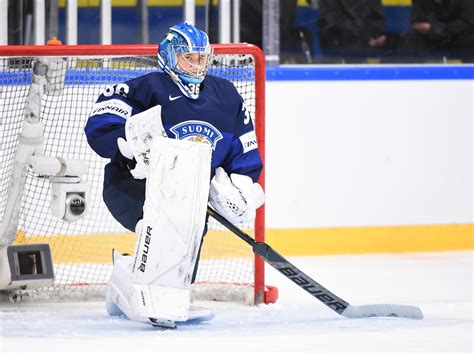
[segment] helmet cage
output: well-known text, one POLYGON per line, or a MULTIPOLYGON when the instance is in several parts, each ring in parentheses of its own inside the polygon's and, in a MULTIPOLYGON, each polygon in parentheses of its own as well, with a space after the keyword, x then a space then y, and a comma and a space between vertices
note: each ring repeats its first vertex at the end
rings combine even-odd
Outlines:
POLYGON ((195 46, 191 47, 184 44, 175 44, 171 43, 169 46, 169 61, 170 59, 169 67, 186 83, 193 83, 198 84, 203 81, 207 73, 213 54, 213 49, 210 45, 204 46, 195 46))

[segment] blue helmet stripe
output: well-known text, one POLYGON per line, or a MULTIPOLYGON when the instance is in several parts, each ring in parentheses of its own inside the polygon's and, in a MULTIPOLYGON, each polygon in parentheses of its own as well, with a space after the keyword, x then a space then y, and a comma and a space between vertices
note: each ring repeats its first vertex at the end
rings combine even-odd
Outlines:
POLYGON ((187 41, 187 45, 189 48, 193 48, 193 46, 190 38, 187 34, 180 30, 176 28, 173 27, 170 29, 178 33, 187 41))

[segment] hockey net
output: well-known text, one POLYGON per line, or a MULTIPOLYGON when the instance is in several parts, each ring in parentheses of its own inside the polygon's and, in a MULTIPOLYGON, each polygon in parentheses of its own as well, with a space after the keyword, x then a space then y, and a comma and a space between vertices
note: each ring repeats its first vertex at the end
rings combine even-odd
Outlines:
MULTIPOLYGON (((27 169, 26 183, 23 191, 15 244, 48 243, 51 249, 55 276, 54 284, 45 288, 25 290, 14 294, 35 298, 102 298, 112 268, 111 249, 124 253, 133 253, 135 234, 128 232, 109 213, 102 199, 103 169, 108 160, 101 158, 88 146, 84 132, 85 123, 98 96, 108 87, 157 70, 156 46, 136 46, 114 46, 6 47, 0 48, 0 179, 0 217, 4 224, 11 176, 20 134, 29 101, 28 97, 32 82, 32 64, 40 58, 50 60, 51 65, 45 90, 42 94, 40 118, 44 125, 44 155, 84 160, 88 165, 88 173, 81 179, 90 185, 87 214, 79 221, 68 223, 53 216, 50 211, 51 196, 49 179, 27 169)), ((250 247, 210 218, 209 231, 204 240, 197 279, 193 292, 195 299, 209 299, 250 303, 271 302, 275 300, 264 283, 264 268, 262 260, 254 256, 250 247)), ((264 92, 265 76, 263 55, 256 47, 245 45, 215 45, 215 57, 209 74, 226 78, 232 82, 244 99, 255 123, 260 152, 264 158, 264 92)), ((260 208, 255 225, 238 225, 258 240, 264 241, 264 212, 260 208)), ((264 183, 263 174, 259 182, 264 183)))

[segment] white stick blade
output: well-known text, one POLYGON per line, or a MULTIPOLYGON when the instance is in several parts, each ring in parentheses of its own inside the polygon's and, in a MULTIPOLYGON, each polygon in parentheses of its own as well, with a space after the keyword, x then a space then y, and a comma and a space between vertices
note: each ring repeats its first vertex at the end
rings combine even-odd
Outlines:
POLYGON ((375 304, 371 305, 367 305, 355 306, 349 305, 344 311, 341 315, 350 318, 379 317, 399 317, 415 319, 423 319, 423 314, 420 308, 415 306, 406 305, 386 304, 375 304))

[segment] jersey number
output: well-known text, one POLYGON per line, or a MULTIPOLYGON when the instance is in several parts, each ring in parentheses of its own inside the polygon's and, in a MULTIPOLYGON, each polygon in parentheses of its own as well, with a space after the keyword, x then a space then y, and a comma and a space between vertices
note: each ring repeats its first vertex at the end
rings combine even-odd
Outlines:
POLYGON ((243 111, 245 116, 244 119, 244 124, 246 125, 250 122, 251 118, 250 113, 247 108, 245 102, 242 102, 242 111, 243 111))
POLYGON ((129 91, 129 87, 127 84, 123 83, 118 85, 111 87, 109 87, 104 91, 103 95, 106 97, 110 97, 115 94, 120 95, 126 98, 129 91))
POLYGON ((190 91, 190 93, 195 95, 199 94, 200 90, 200 84, 189 83, 188 86, 188 87, 190 91))

